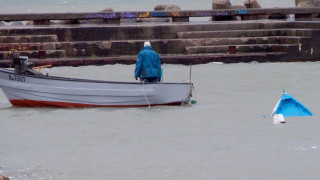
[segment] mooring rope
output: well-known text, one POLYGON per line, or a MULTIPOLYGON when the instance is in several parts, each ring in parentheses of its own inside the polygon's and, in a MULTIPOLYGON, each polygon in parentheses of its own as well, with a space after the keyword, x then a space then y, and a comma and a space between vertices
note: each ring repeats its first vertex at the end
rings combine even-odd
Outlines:
POLYGON ((143 82, 143 90, 145 98, 148 104, 149 108, 151 107, 146 94, 145 89, 145 85, 144 87, 145 81, 141 81, 143 82))
MULTIPOLYGON (((191 84, 191 86, 190 91, 188 96, 186 98, 184 102, 182 103, 187 104, 188 99, 191 99, 192 95, 192 92, 195 92, 195 88, 193 82, 192 81, 188 81, 186 82, 191 84)), ((196 93, 195 96, 196 98, 196 93)))
POLYGON ((193 99, 197 99, 197 95, 195 87, 193 83, 192 84, 192 91, 194 92, 195 98, 193 99))

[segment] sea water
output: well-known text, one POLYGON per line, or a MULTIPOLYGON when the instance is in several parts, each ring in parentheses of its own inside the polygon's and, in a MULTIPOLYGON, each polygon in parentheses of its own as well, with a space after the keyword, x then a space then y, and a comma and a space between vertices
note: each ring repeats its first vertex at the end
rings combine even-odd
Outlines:
MULTIPOLYGON (((0 14, 7 13, 53 13, 60 12, 58 13, 69 12, 96 12, 106 8, 112 8, 116 11, 152 11, 155 5, 160 4, 175 4, 179 6, 182 10, 208 10, 212 8, 212 0, 202 0, 198 1, 190 0, 53 0, 0 0, 0 14)), ((295 7, 294 0, 261 0, 257 2, 259 2, 261 6, 266 8, 279 7, 295 7)), ((229 0, 234 5, 244 5, 244 0, 229 0)))
MULTIPOLYGON (((262 179, 319 179, 320 153, 320 103, 319 62, 306 62, 304 63, 252 63, 224 64, 214 63, 192 66, 192 77, 195 86, 194 97, 198 104, 172 107, 164 106, 148 108, 89 108, 77 109, 55 108, 26 108, 12 107, 3 93, 0 90, 0 173, 9 176, 11 180, 83 179, 106 180, 152 180, 237 179, 251 180, 262 179), (313 117, 297 117, 287 118, 285 124, 275 126, 269 116, 281 95, 284 89, 315 113, 313 117)), ((110 7, 117 11, 152 10, 156 4, 178 4, 183 10, 211 9, 211 1, 173 0, 169 1, 115 0, 102 1, 64 0, 59 1, 37 0, 0 0, 0 13, 86 12, 99 10, 110 7)), ((105 65, 107 66, 59 67, 50 69, 50 75, 81 78, 135 82, 133 75, 134 65, 105 65)), ((164 82, 181 82, 189 80, 190 66, 164 64, 164 82)), ((263 7, 294 7, 294 0, 268 1, 259 1, 263 7)), ((232 4, 244 4, 239 0, 231 0, 232 4)))
MULTIPOLYGON (((230 64, 212 63, 192 66, 192 79, 195 89, 193 98, 197 100, 197 104, 180 106, 166 106, 135 108, 26 108, 12 107, 2 92, 0 94, 0 172, 14 180, 66 179, 70 180, 83 179, 103 180, 107 179, 118 180, 161 180, 235 179, 251 180, 262 179, 291 179, 318 179, 320 175, 319 169, 320 163, 320 97, 319 92, 320 62, 305 62, 303 63, 246 63, 230 64), (286 124, 275 125, 269 116, 281 95, 283 89, 305 105, 314 113, 314 117, 286 117, 286 124)), ((134 82, 134 65, 107 65, 103 66, 69 67, 58 67, 50 69, 50 75, 83 78, 134 82)), ((164 82, 181 82, 189 80, 190 66, 164 64, 164 82)))

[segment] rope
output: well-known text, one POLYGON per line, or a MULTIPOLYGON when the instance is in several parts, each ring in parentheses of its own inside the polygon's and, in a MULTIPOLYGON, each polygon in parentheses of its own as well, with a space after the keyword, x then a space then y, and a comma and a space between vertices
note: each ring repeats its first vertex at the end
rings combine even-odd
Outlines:
MULTIPOLYGON (((195 94, 195 98, 196 96, 195 88, 193 82, 189 81, 187 81, 187 83, 191 83, 192 86, 191 86, 189 94, 191 94, 192 97, 192 93, 194 90, 195 94)), ((189 98, 191 98, 190 95, 188 95, 182 104, 186 104, 186 103, 189 98)))
POLYGON ((145 81, 141 81, 143 82, 143 90, 146 101, 148 104, 149 109, 151 107, 147 97, 146 95, 145 88, 144 83, 145 85, 145 81))
POLYGON ((197 99, 197 95, 195 87, 193 83, 192 84, 192 91, 194 92, 195 98, 196 99, 197 99))

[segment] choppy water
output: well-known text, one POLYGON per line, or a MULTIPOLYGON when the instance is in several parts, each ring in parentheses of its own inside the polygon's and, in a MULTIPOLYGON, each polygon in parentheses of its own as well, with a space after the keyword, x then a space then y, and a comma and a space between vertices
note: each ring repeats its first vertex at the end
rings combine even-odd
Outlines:
MULTIPOLYGON (((154 6, 158 4, 176 4, 184 10, 210 9, 212 6, 212 0, 201 0, 196 2, 196 4, 194 0, 107 0, 90 0, 92 1, 84 0, 20 0, 0 0, 0 13, 28 13, 67 12, 95 12, 110 7, 117 11, 132 11, 149 10, 153 10, 154 6)), ((260 5, 267 8, 278 7, 295 7, 294 0, 259 0, 260 5)), ((244 5, 244 0, 229 0, 234 5, 244 5)))
MULTIPOLYGON (((318 179, 320 175, 319 169, 320 163, 320 99, 319 92, 320 62, 308 62, 306 63, 287 63, 215 64, 197 65, 192 67, 192 79, 195 85, 197 104, 193 105, 170 107, 165 106, 148 108, 93 108, 85 109, 37 108, 20 108, 12 107, 2 93, 0 93, 0 172, 14 180, 67 179, 69 180, 84 179, 147 180, 152 179, 159 180, 166 179, 175 180, 188 179, 192 180, 199 179, 282 179, 318 179), (271 118, 262 117, 269 115, 282 93, 282 88, 306 105, 316 115, 313 117, 287 118, 287 124, 274 126, 271 118)), ((107 65, 109 66, 68 67, 52 68, 49 74, 62 76, 125 81, 133 81, 134 65, 107 65)), ((180 65, 164 65, 164 79, 168 82, 182 81, 189 79, 189 67, 180 65)))

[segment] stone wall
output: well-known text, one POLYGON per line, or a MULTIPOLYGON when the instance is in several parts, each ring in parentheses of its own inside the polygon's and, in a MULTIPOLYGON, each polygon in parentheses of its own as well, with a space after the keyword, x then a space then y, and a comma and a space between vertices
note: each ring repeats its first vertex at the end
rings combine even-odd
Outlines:
MULTIPOLYGON (((0 61, 8 59, 8 51, 12 48, 18 49, 22 55, 28 56, 32 59, 38 59, 38 55, 39 51, 46 51, 46 59, 58 59, 62 62, 68 59, 82 60, 87 58, 104 59, 108 59, 112 58, 113 62, 124 63, 133 62, 146 40, 150 41, 153 47, 162 57, 167 57, 170 53, 170 62, 167 58, 167 63, 173 62, 178 63, 182 59, 181 64, 198 58, 207 59, 206 62, 210 61, 210 57, 227 57, 233 60, 228 61, 224 59, 225 62, 242 62, 244 57, 251 58, 258 56, 262 58, 258 61, 280 61, 279 57, 284 61, 292 60, 294 58, 298 60, 305 59, 313 60, 320 52, 318 46, 320 34, 318 30, 320 23, 311 23, 280 21, 259 21, 255 22, 249 21, 228 21, 230 22, 208 23, 184 23, 174 24, 170 23, 157 25, 153 24, 147 25, 123 25, 119 26, 109 25, 103 25, 79 27, 72 26, 33 27, 0 29, 0 61), (241 53, 235 55, 229 54, 229 50, 230 46, 234 46, 236 51, 241 53), (124 57, 132 57, 130 61, 120 61, 124 57)), ((43 60, 38 60, 42 62, 48 62, 43 60)))

